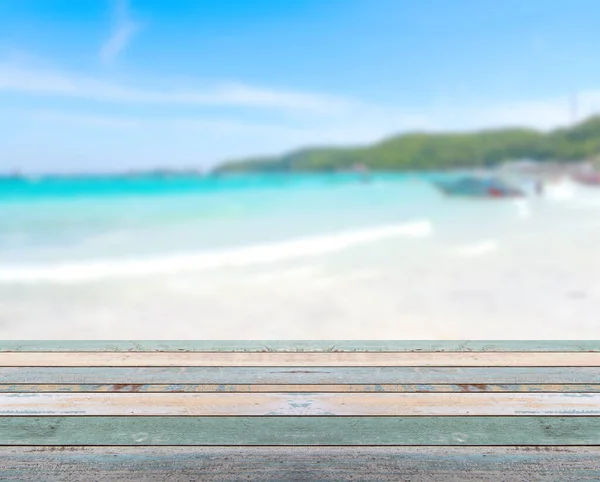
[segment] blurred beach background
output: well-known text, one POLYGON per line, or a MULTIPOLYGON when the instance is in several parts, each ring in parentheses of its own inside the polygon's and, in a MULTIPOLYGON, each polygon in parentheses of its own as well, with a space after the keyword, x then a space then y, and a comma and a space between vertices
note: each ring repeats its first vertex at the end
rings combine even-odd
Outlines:
POLYGON ((596 255, 600 240, 600 191, 564 180, 547 187, 545 195, 515 199, 483 200, 444 198, 429 181, 440 174, 381 174, 374 174, 368 184, 354 174, 243 175, 221 178, 181 177, 12 179, 0 181, 0 335, 5 338, 260 339, 381 339, 594 338, 598 329, 597 309, 600 304, 600 257, 596 255))
POLYGON ((600 334, 600 174, 600 72, 597 56, 599 3, 591 0, 552 1, 401 0, 173 0, 3 0, 0 4, 0 339, 590 339, 600 334), (504 179, 522 192, 521 197, 446 196, 437 184, 472 176, 504 179))

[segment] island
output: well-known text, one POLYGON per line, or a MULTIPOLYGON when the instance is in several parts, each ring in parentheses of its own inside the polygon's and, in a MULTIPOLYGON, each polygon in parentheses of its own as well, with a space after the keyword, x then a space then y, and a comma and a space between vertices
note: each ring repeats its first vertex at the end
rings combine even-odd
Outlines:
POLYGON ((397 135, 375 144, 357 147, 323 147, 305 148, 279 156, 249 158, 224 162, 212 170, 211 174, 266 172, 273 173, 298 172, 336 172, 350 170, 358 166, 374 171, 438 170, 449 170, 496 166, 505 162, 525 159, 536 162, 572 163, 584 161, 597 162, 600 151, 600 116, 595 116, 575 125, 546 132, 525 128, 513 128, 482 130, 475 132, 463 132, 436 133, 416 132, 397 135))

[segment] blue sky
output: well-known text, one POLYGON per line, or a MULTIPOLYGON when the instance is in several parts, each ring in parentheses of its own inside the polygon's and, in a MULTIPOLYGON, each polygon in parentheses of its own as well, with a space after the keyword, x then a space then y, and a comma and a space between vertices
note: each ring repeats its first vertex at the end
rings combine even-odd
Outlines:
POLYGON ((459 130, 521 124, 545 129, 567 124, 572 120, 570 100, 577 93, 578 118, 600 111, 600 65, 598 61, 600 2, 596 0, 80 0, 0 0, 0 171, 107 171, 161 167, 208 167, 224 159, 277 153, 307 145, 370 143, 390 134, 413 130, 459 130))

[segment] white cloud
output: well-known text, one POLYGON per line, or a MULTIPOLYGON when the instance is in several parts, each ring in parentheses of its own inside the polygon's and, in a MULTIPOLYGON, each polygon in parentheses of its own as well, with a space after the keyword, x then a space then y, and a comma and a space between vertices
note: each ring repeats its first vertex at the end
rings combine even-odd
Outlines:
MULTIPOLYGON (((142 129, 152 128, 213 135, 233 141, 241 136, 256 136, 266 140, 265 149, 271 144, 275 149, 300 147, 306 144, 358 144, 375 142, 387 136, 413 131, 464 131, 489 128, 516 127, 528 127, 545 130, 567 125, 571 122, 569 96, 535 101, 517 101, 510 103, 483 103, 475 105, 446 105, 442 108, 433 107, 411 112, 400 108, 384 107, 358 102, 348 104, 346 112, 334 114, 302 116, 264 122, 250 117, 245 119, 231 115, 195 115, 179 111, 170 115, 146 113, 142 115, 100 115, 89 109, 65 110, 20 110, 22 115, 40 121, 57 121, 77 125, 100 126, 118 128, 138 127, 142 129)), ((600 105, 600 91, 589 91, 579 95, 581 118, 598 113, 600 105)), ((264 98, 259 93, 253 101, 265 104, 264 98)))
MULTIPOLYGON (((120 168, 122 163, 133 163, 139 167, 163 162, 169 165, 197 164, 207 166, 226 159, 267 154, 276 154, 306 146, 368 144, 398 133, 414 131, 454 131, 513 126, 531 127, 546 130, 571 123, 571 93, 545 98, 502 101, 492 99, 458 103, 448 97, 444 102, 408 109, 400 105, 374 104, 364 100, 324 94, 261 88, 238 83, 222 83, 204 87, 163 89, 125 85, 108 78, 102 79, 41 66, 39 60, 23 58, 0 62, 0 93, 16 93, 54 101, 67 99, 98 102, 71 102, 53 110, 21 110, 19 129, 26 130, 26 139, 19 141, 5 137, 13 146, 11 155, 16 159, 24 158, 26 149, 36 149, 32 144, 66 151, 53 154, 57 164, 76 165, 83 151, 91 164, 104 165, 105 159, 121 159, 110 164, 120 168), (270 109, 288 115, 264 116, 260 109, 270 109), (229 107, 247 107, 255 109, 236 115, 229 107), (88 148, 103 143, 107 144, 101 153, 88 148), (54 134, 41 142, 30 142, 49 133, 54 134), (179 107, 166 112, 158 106, 179 107), (214 107, 203 111, 189 107, 214 107), (125 162, 121 152, 129 153, 125 162)), ((600 90, 589 90, 578 94, 578 116, 580 120, 600 111, 600 90)), ((19 98, 11 95, 10 104, 18 106, 19 98)))
POLYGON ((129 9, 129 5, 127 0, 115 0, 114 5, 114 21, 113 29, 110 36, 102 46, 99 53, 101 60, 105 63, 110 63, 115 60, 118 55, 125 49, 134 35, 139 29, 139 25, 130 18, 129 9))
MULTIPOLYGON (((407 129, 458 130, 508 126, 528 126, 543 129, 553 128, 571 122, 571 93, 551 98, 515 100, 502 102, 491 100, 459 104, 448 98, 444 104, 424 106, 420 109, 407 110, 400 105, 378 105, 362 100, 327 94, 268 88, 248 85, 240 82, 229 82, 184 88, 176 85, 169 89, 162 89, 123 84, 107 78, 103 79, 46 67, 39 67, 39 62, 33 63, 0 60, 0 91, 10 92, 50 98, 67 98, 136 105, 166 105, 182 107, 242 107, 283 111, 287 113, 302 114, 304 119, 316 124, 322 120, 330 123, 332 127, 345 125, 362 126, 369 131, 379 131, 381 136, 407 129)), ((578 119, 600 111, 600 90, 589 90, 578 93, 578 119)))
MULTIPOLYGON (((544 100, 518 101, 507 103, 492 102, 467 105, 445 105, 411 112, 397 108, 375 106, 364 103, 354 103, 346 114, 296 116, 266 121, 247 116, 243 118, 226 113, 197 115, 181 109, 168 115, 144 109, 143 114, 129 108, 126 114, 100 112, 89 106, 39 110, 14 110, 0 132, 5 149, 21 168, 34 170, 99 170, 116 170, 136 168, 191 166, 208 167, 223 160, 265 155, 275 155, 308 146, 370 144, 390 135, 418 130, 425 131, 455 131, 512 126, 527 126, 542 129, 554 128, 569 123, 569 95, 544 100)), ((593 113, 600 104, 600 90, 579 95, 581 116, 593 113)))
POLYGON ((351 105, 352 101, 340 97, 311 93, 261 88, 233 82, 217 84, 200 89, 176 88, 169 90, 146 89, 127 86, 108 80, 101 80, 86 76, 49 69, 43 69, 0 61, 0 91, 4 91, 51 97, 67 97, 124 103, 238 107, 268 108, 293 111, 304 111, 325 114, 345 112, 351 105))
POLYGON ((572 95, 568 93, 547 98, 529 99, 520 99, 501 101, 493 99, 459 103, 448 101, 443 104, 432 105, 413 112, 412 118, 400 108, 371 106, 366 109, 362 116, 364 122, 370 119, 378 125, 392 127, 394 133, 403 130, 458 131, 511 127, 527 127, 544 130, 570 125, 574 121, 581 121, 590 116, 600 114, 600 90, 588 90, 578 93, 578 111, 576 120, 572 115, 572 95), (407 121, 412 122, 412 127, 396 129, 407 121))
POLYGON ((140 127, 142 119, 124 117, 110 116, 83 113, 74 113, 58 110, 46 109, 32 110, 21 111, 16 114, 22 117, 31 120, 51 123, 53 124, 60 123, 73 126, 83 126, 100 127, 122 129, 140 127))

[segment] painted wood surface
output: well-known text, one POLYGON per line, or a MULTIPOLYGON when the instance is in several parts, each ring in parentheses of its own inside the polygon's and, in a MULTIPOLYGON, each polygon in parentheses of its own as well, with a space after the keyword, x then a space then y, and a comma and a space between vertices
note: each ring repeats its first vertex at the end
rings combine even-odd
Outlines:
POLYGON ((0 445, 139 445, 143 446, 166 445, 264 445, 287 446, 312 445, 470 445, 600 445, 600 417, 538 417, 534 416, 500 417, 459 416, 451 417, 189 417, 84 417, 0 417, 0 445))
POLYGON ((156 352, 211 352, 215 351, 232 352, 384 352, 413 352, 417 351, 434 352, 513 352, 524 351, 547 352, 600 352, 600 340, 495 340, 491 341, 413 340, 283 340, 163 340, 159 341, 145 340, 130 341, 56 340, 1 340, 0 351, 35 352, 156 352))
POLYGON ((249 366, 253 367, 272 366, 295 367, 320 366, 405 366, 409 367, 442 366, 468 366, 541 367, 566 367, 587 366, 600 367, 600 352, 570 353, 563 352, 551 353, 530 352, 500 353, 491 352, 435 353, 408 352, 404 353, 359 352, 353 353, 237 353, 208 352, 188 353, 140 353, 90 352, 86 353, 44 352, 0 352, 0 366, 14 367, 44 366, 48 367, 91 366, 129 367, 144 366, 249 366))
POLYGON ((45 393, 49 392, 66 393, 208 393, 212 392, 249 393, 286 393, 293 392, 316 393, 355 393, 359 392, 408 393, 518 393, 540 392, 555 393, 600 393, 600 384, 344 384, 304 385, 298 384, 292 385, 228 384, 146 384, 131 383, 127 384, 0 384, 0 393, 45 393))
POLYGON ((23 482, 46 480, 69 482, 154 480, 230 482, 243 480, 312 482, 317 481, 341 482, 361 480, 370 482, 403 481, 425 482, 500 481, 600 481, 600 447, 564 447, 292 447, 4 447, 0 447, 0 480, 23 482))
POLYGON ((447 342, 277 341, 187 342, 183 341, 99 342, 60 342, 2 342, 0 349, 0 445, 96 446, 101 445, 145 446, 184 445, 211 446, 220 445, 253 446, 372 445, 484 446, 499 445, 551 446, 600 445, 600 342, 447 342))
POLYGON ((570 393, 496 393, 492 394, 482 393, 404 393, 400 394, 386 393, 254 393, 127 393, 101 394, 48 393, 44 394, 0 394, 0 416, 164 416, 386 416, 522 416, 526 415, 545 416, 600 416, 600 394, 570 393))
POLYGON ((184 384, 188 383, 225 385, 232 384, 436 384, 550 384, 576 383, 583 384, 600 383, 600 367, 387 367, 246 367, 36 367, 0 367, 0 384, 28 383, 43 384, 184 384))

